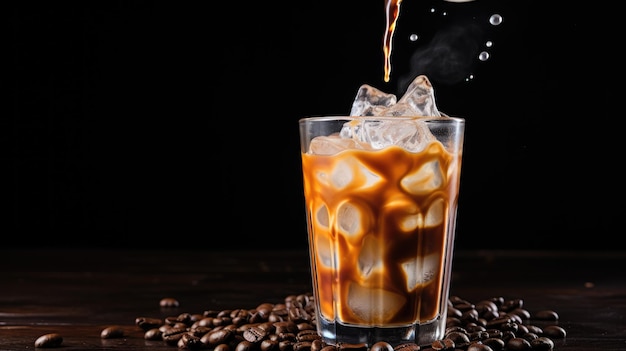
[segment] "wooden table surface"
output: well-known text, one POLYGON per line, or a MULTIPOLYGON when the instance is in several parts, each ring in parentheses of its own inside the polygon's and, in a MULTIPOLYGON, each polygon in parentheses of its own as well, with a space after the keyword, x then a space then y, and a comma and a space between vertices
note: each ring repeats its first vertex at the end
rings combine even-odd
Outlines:
MULTIPOLYGON (((201 314, 209 310, 252 309, 265 302, 280 303, 289 295, 311 292, 308 253, 299 250, 253 251, 187 250, 51 250, 21 250, 0 250, 0 350, 33 350, 35 340, 43 334, 58 333, 64 338, 60 350, 174 350, 178 348, 161 341, 144 340, 144 331, 135 324, 136 318, 145 317, 164 319, 186 313, 201 314), (124 330, 124 338, 101 339, 101 330, 113 326, 124 330), (178 307, 162 308, 159 303, 165 297, 175 298, 179 303, 178 307)), ((554 310, 559 314, 558 324, 568 333, 564 339, 554 339, 556 351, 586 350, 626 350, 626 251, 591 252, 495 251, 468 252, 458 251, 454 258, 451 294, 473 302, 495 297, 522 299, 527 311, 554 310)))

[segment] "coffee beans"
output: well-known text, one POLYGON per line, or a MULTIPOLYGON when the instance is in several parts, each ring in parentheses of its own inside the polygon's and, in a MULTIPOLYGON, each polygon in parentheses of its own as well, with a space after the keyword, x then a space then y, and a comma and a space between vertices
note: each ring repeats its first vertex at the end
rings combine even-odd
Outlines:
POLYGON ((54 333, 50 333, 41 336, 37 338, 34 344, 35 348, 54 348, 59 347, 61 346, 63 342, 63 338, 60 334, 54 333))
MULTIPOLYGON (((393 346, 383 340, 370 346, 366 344, 350 344, 326 345, 316 331, 314 296, 307 294, 286 296, 283 303, 263 303, 252 309, 210 310, 195 314, 184 313, 162 319, 147 317, 137 317, 134 324, 144 331, 145 340, 161 340, 168 345, 192 350, 208 349, 216 351, 453 351, 554 351, 554 339, 566 338, 566 331, 557 324, 559 317, 555 311, 543 310, 532 313, 524 304, 523 299, 506 299, 502 297, 494 297, 474 303, 456 296, 451 296, 448 301, 447 329, 443 338, 428 345, 418 345, 410 342, 393 346), (541 323, 541 327, 531 323, 535 321, 541 323)), ((166 298, 160 301, 160 307, 178 306, 178 300, 166 298)), ((109 335, 117 335, 115 330, 110 330, 109 335)))

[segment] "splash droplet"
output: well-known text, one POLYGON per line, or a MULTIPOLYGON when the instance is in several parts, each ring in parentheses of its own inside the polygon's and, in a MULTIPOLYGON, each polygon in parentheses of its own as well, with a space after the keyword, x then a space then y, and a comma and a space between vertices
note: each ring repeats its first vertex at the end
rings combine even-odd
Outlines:
POLYGON ((413 41, 417 41, 419 38, 420 37, 416 34, 412 34, 409 36, 409 40, 415 42, 413 41))
POLYGON ((480 61, 484 61, 488 60, 490 56, 488 52, 484 51, 482 51, 479 55, 479 57, 478 57, 480 61))
POLYGON ((501 24, 503 19, 502 18, 499 14, 493 14, 489 19, 490 24, 494 25, 498 25, 501 24))
POLYGON ((489 48, 493 46, 493 42, 491 41, 487 41, 485 44, 485 46, 489 48))

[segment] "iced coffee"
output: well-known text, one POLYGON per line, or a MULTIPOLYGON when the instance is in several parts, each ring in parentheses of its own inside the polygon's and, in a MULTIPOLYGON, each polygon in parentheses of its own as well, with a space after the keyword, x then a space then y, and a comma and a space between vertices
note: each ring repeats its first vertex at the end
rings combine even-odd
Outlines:
POLYGON ((352 117, 313 117, 300 120, 303 181, 318 332, 327 343, 373 343, 382 340, 397 344, 407 342, 426 344, 444 335, 461 166, 464 125, 464 119, 449 117, 437 111, 427 77, 419 77, 400 100, 367 86, 362 87, 353 104, 352 117))

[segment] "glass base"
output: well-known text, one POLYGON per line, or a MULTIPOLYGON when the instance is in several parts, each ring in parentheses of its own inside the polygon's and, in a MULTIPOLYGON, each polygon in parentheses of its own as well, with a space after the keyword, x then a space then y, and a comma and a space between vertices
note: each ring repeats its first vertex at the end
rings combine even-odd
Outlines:
POLYGON ((354 344, 365 343, 369 347, 379 341, 385 341, 389 343, 394 347, 403 343, 413 343, 423 346, 430 345, 433 341, 442 339, 444 338, 446 320, 439 317, 427 323, 396 327, 365 327, 346 325, 321 319, 318 322, 318 332, 326 344, 337 345, 343 343, 354 344))

